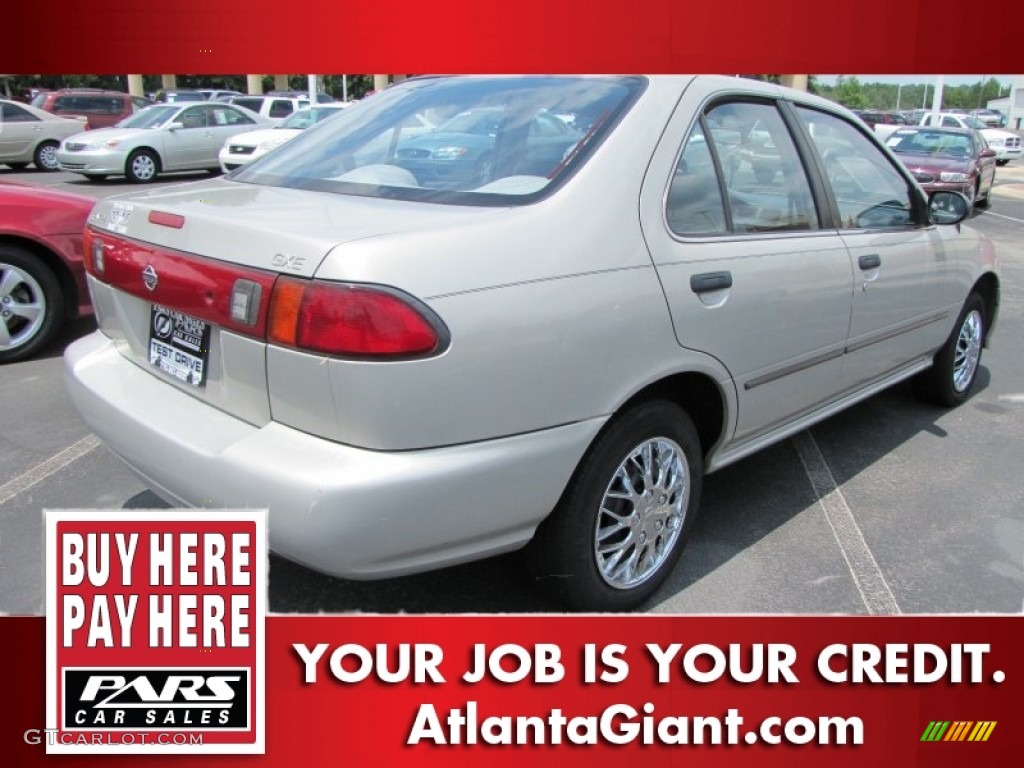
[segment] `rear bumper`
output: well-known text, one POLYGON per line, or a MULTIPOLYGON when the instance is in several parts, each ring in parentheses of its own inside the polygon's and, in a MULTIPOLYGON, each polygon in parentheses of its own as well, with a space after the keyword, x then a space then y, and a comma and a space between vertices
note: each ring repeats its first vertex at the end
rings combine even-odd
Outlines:
POLYGON ((536 526, 554 506, 580 458, 605 421, 596 419, 518 436, 445 448, 400 452, 371 451, 338 444, 271 422, 259 428, 207 405, 124 358, 109 338, 98 331, 72 344, 65 353, 65 371, 72 400, 90 428, 161 496, 174 504, 197 507, 269 507, 270 547, 289 559, 330 574, 347 578, 380 578, 433 569, 516 549, 531 539, 536 526))

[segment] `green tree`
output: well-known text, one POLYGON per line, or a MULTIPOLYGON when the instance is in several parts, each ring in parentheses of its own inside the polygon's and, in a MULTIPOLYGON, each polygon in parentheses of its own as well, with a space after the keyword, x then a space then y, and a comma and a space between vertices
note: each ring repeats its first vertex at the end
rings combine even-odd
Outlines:
POLYGON ((831 98, 836 101, 845 106, 852 109, 862 109, 868 107, 868 100, 862 85, 856 76, 838 76, 837 83, 831 98))

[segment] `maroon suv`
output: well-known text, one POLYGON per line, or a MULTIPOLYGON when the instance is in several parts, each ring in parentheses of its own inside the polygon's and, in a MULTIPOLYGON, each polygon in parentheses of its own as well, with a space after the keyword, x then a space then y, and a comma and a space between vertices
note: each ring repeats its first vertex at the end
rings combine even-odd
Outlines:
POLYGON ((81 116, 87 119, 86 129, 110 127, 144 107, 154 103, 146 99, 130 95, 126 93, 96 89, 65 89, 56 91, 41 92, 32 100, 31 105, 60 116, 70 117, 81 116))

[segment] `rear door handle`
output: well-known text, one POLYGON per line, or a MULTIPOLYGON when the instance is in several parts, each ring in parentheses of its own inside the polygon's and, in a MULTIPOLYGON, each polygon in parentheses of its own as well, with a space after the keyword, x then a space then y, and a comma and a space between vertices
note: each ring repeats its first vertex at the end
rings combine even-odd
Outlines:
POLYGON ((715 272, 692 275, 690 279, 690 284, 691 290, 695 293, 700 294, 717 290, 727 289, 732 287, 733 283, 731 272, 727 271, 715 272))
POLYGON ((877 254, 873 254, 869 255, 863 255, 859 257, 858 262, 859 268, 865 271, 879 268, 881 264, 881 257, 877 254))

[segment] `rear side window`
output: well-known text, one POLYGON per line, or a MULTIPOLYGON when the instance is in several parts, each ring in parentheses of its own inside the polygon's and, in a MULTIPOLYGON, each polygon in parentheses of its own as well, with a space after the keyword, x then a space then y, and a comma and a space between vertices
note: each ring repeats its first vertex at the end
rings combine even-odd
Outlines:
POLYGON ((909 226, 915 224, 912 200, 909 183, 880 149, 857 129, 839 117, 798 106, 797 111, 808 128, 811 137, 823 161, 827 180, 837 204, 842 229, 867 229, 909 226))
POLYGON ((86 111, 91 114, 118 115, 124 111, 124 100, 119 97, 85 97, 86 111))
POLYGON ((124 101, 121 97, 113 96, 70 95, 57 97, 54 101, 53 106, 53 113, 72 112, 78 114, 107 115, 120 115, 124 110, 124 101))
POLYGON ((274 99, 271 104, 269 115, 272 118, 277 118, 286 117, 292 113, 293 109, 291 101, 280 99, 274 99))
POLYGON ((53 100, 52 107, 52 111, 55 113, 80 109, 78 103, 77 97, 67 96, 61 96, 53 100))
POLYGON ((234 98, 231 103, 245 108, 257 113, 259 113, 263 102, 262 98, 234 98))
POLYGON ((39 121, 39 118, 19 106, 15 104, 5 102, 0 105, 0 121, 5 122, 32 122, 39 121))
POLYGON ((666 200, 666 220, 676 234, 750 233, 819 229, 820 224, 807 175, 788 129, 774 104, 744 101, 719 103, 707 110, 688 138, 676 167, 666 200), (725 191, 724 204, 719 188, 725 191))
POLYGON ((667 197, 666 215, 669 228, 678 234, 721 234, 727 231, 724 205, 709 145, 702 124, 697 124, 688 138, 674 172, 667 197))

